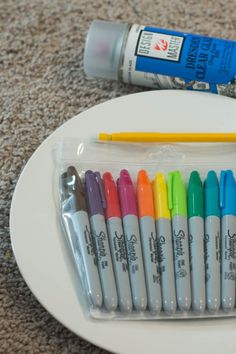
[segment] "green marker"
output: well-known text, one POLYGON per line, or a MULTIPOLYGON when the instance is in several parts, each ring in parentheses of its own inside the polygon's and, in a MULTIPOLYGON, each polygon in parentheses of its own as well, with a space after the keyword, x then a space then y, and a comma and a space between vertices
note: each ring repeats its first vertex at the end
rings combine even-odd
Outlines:
POLYGON ((174 171, 168 174, 168 200, 169 208, 171 212, 172 219, 173 241, 174 245, 175 265, 176 290, 177 294, 177 299, 178 307, 183 311, 189 311, 191 304, 191 290, 190 277, 189 254, 188 234, 187 215, 187 207, 185 186, 181 175, 179 171, 174 171))
POLYGON ((190 255, 191 280, 192 290, 192 304, 193 310, 200 313, 204 311, 206 306, 205 285, 205 276, 204 253, 204 222, 203 189, 202 181, 201 181, 199 173, 197 171, 193 171, 190 176, 189 184, 188 189, 188 207, 189 229, 190 255))

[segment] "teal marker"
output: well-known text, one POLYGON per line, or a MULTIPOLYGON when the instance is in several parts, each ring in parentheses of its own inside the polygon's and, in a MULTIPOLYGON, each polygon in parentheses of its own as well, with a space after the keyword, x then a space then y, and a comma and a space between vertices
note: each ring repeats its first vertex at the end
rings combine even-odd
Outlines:
POLYGON ((192 290, 192 306, 193 310, 200 313, 205 310, 205 304, 206 300, 205 293, 205 275, 204 252, 204 213, 203 192, 203 188, 199 173, 197 171, 193 171, 190 176, 189 184, 188 189, 188 207, 189 229, 190 257, 191 280, 192 290))
POLYGON ((219 309, 221 301, 221 292, 220 286, 221 282, 220 277, 220 212, 219 189, 219 184, 217 176, 215 171, 209 171, 204 185, 204 192, 205 214, 205 261, 206 283, 206 295, 207 309, 211 312, 215 312, 219 309))
POLYGON ((169 208, 171 212, 172 220, 172 225, 174 249, 175 270, 177 301, 179 309, 183 311, 189 311, 191 304, 191 290, 190 277, 189 254, 188 232, 187 217, 187 207, 185 186, 181 175, 179 171, 175 171, 168 174, 168 200, 169 208))

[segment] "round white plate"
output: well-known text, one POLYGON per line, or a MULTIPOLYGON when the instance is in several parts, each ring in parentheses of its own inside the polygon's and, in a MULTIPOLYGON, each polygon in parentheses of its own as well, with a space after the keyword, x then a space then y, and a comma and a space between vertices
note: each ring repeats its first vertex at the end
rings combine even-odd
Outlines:
POLYGON ((212 131, 216 132, 227 131, 236 131, 236 100, 211 94, 179 91, 152 91, 130 95, 112 100, 88 110, 68 121, 43 142, 30 159, 23 171, 16 187, 12 202, 10 218, 11 239, 17 263, 23 276, 31 290, 43 306, 61 323, 76 334, 99 346, 116 353, 129 353, 141 354, 145 353, 206 354, 212 353, 217 354, 235 354, 236 346, 236 319, 159 321, 136 322, 124 321, 100 321, 88 319, 84 313, 84 305, 82 291, 77 279, 69 254, 64 242, 55 205, 53 182, 54 174, 54 163, 52 155, 52 143, 55 137, 96 137, 98 132, 103 131, 109 132, 118 131, 212 131))

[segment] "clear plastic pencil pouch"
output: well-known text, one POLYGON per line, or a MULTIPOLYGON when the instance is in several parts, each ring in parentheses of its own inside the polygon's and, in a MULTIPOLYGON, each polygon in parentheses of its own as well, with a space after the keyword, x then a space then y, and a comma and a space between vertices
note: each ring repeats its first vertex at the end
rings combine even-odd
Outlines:
POLYGON ((64 235, 69 247, 83 290, 87 305, 88 313, 92 318, 101 319, 144 320, 203 318, 236 316, 236 288, 235 284, 236 272, 236 143, 207 143, 182 144, 103 142, 77 138, 57 142, 54 149, 57 193, 59 202, 56 206, 60 217, 64 235))

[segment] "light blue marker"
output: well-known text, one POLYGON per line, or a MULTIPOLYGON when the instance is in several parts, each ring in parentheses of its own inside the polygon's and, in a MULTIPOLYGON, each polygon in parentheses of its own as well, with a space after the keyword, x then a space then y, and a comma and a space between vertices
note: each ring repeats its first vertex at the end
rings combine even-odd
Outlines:
POLYGON ((236 256, 235 248, 236 238, 236 185, 234 176, 232 170, 221 171, 220 182, 220 203, 222 220, 221 229, 221 260, 222 264, 221 273, 221 284, 222 290, 221 294, 222 302, 222 306, 225 311, 230 311, 234 308, 235 302, 235 278, 236 256))

